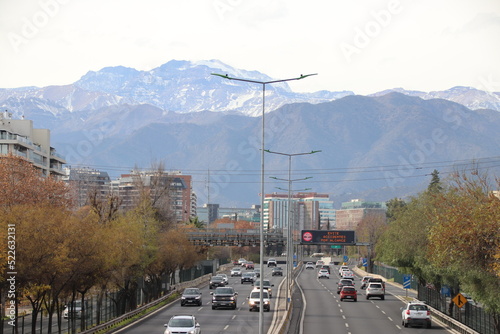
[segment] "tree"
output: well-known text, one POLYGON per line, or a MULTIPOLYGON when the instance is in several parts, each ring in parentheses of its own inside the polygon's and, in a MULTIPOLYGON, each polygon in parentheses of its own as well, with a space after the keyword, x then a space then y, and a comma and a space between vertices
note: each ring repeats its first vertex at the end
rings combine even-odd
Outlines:
POLYGON ((369 245, 366 252, 366 256, 368 260, 369 267, 367 269, 368 272, 373 272, 373 263, 372 259, 376 258, 375 246, 381 236, 384 232, 387 226, 385 217, 378 215, 372 214, 368 214, 362 218, 356 229, 356 235, 359 242, 368 243, 369 245))
POLYGON ((431 174, 432 178, 430 183, 428 186, 427 191, 431 193, 438 193, 442 191, 443 189, 439 176, 439 172, 436 170, 434 170, 431 174))
POLYGON ((498 255, 500 244, 500 199, 491 193, 491 187, 487 175, 474 172, 470 175, 464 172, 456 174, 449 190, 436 196, 437 209, 434 215, 435 223, 429 232, 429 247, 428 254, 432 254, 431 263, 438 268, 445 267, 459 279, 460 286, 478 300, 496 316, 497 329, 500 329, 500 302, 497 297, 500 293, 500 282, 498 273, 496 269, 498 265, 498 255))
POLYGON ((388 223, 389 222, 393 221, 397 216, 400 212, 400 211, 405 209, 406 205, 406 202, 401 199, 397 198, 395 198, 386 202, 387 209, 386 214, 388 223))

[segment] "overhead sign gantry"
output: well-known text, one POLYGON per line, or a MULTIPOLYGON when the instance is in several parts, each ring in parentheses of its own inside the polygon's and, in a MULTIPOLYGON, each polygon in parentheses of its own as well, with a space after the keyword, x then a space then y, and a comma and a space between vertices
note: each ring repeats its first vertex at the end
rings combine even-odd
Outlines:
POLYGON ((356 245, 355 231, 349 230, 302 230, 300 243, 303 245, 356 245))

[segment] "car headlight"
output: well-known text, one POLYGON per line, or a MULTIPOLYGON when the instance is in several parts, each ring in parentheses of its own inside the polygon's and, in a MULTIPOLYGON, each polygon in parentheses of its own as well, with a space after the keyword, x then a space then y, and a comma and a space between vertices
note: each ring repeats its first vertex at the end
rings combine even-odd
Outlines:
POLYGON ((230 300, 235 300, 235 298, 234 297, 230 297, 230 300))
POLYGON ((202 297, 200 296, 196 296, 195 299, 200 299, 202 297))
POLYGON ((181 299, 186 299, 186 297, 182 296, 181 295, 181 299))
POLYGON ((194 330, 190 330, 189 332, 188 330, 188 334, 194 334, 197 332, 194 330))
POLYGON ((270 303, 270 301, 266 300, 268 301, 264 301, 265 306, 266 305, 269 305, 270 303))
POLYGON ((248 303, 251 305, 255 305, 255 301, 252 301, 252 300, 248 303))

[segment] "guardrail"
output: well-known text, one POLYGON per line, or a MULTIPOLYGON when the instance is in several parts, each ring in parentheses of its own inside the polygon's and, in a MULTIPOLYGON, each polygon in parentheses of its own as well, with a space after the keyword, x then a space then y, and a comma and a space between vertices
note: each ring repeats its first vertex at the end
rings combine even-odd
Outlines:
MULTIPOLYGON (((210 279, 213 274, 211 273, 200 277, 194 280, 180 283, 174 285, 174 289, 170 292, 164 296, 154 301, 144 305, 136 309, 116 318, 99 325, 93 327, 79 333, 86 334, 91 334, 101 332, 106 333, 108 329, 113 329, 113 332, 122 327, 128 325, 128 323, 118 327, 116 326, 127 320, 135 317, 140 314, 157 305, 167 300, 176 293, 181 292, 187 287, 197 286, 202 285, 209 282, 210 279)), ((221 272, 226 270, 233 265, 227 264, 221 266, 217 272, 221 272)))

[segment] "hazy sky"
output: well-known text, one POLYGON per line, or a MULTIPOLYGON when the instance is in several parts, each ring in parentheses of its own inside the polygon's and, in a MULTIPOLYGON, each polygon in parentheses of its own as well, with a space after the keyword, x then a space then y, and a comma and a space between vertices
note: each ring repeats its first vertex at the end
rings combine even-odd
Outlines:
POLYGON ((358 94, 368 94, 395 87, 421 91, 444 90, 458 85, 470 86, 489 91, 500 91, 500 0, 399 0, 364 0, 348 1, 326 0, 137 0, 0 0, 0 88, 71 84, 90 70, 120 65, 141 70, 150 70, 173 59, 182 60, 218 59, 236 68, 260 71, 276 79, 295 77, 300 74, 315 73, 320 75, 289 84, 293 90, 301 92, 323 90, 337 91, 350 90, 358 94))

